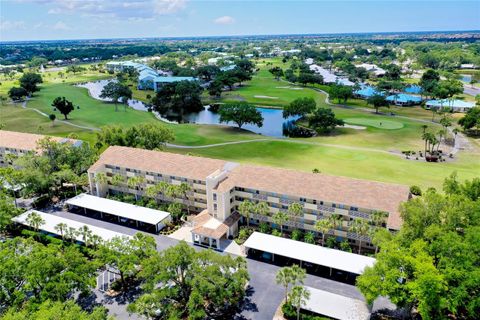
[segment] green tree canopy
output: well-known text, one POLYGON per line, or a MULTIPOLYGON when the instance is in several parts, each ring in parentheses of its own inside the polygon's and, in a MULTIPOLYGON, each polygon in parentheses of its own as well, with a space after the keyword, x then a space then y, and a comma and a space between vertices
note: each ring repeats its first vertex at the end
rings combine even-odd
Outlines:
POLYGON ((65 98, 66 97, 56 97, 53 101, 51 105, 62 114, 64 115, 65 120, 68 120, 68 114, 69 114, 75 109, 73 103, 65 98))
POLYGON ((328 133, 335 129, 336 126, 341 126, 344 124, 343 120, 335 118, 335 113, 329 108, 319 108, 308 118, 309 126, 319 133, 322 134, 328 133))
POLYGON ((106 99, 110 99, 115 105, 115 111, 118 111, 117 104, 120 102, 126 105, 128 100, 132 98, 132 93, 131 89, 127 86, 118 81, 111 81, 103 87, 99 98, 106 99))
POLYGON ((247 103, 240 102, 236 103, 221 105, 218 112, 220 116, 220 122, 224 123, 233 122, 237 124, 239 128, 246 124, 251 124, 256 125, 259 127, 263 127, 263 118, 261 114, 254 105, 249 104, 247 103))
POLYGON ((302 117, 312 112, 316 109, 316 103, 314 99, 309 97, 306 97, 302 98, 298 98, 292 101, 291 103, 284 107, 283 112, 283 118, 287 118, 291 116, 300 116, 302 117))
POLYGON ((480 107, 474 107, 467 111, 467 113, 458 121, 459 125, 461 125, 463 129, 467 131, 469 130, 476 129, 477 132, 480 132, 480 107))
POLYGON ((460 183, 453 174, 444 184, 444 194, 437 193, 434 189, 430 189, 421 196, 412 199, 402 205, 401 212, 403 223, 401 231, 390 239, 383 239, 382 250, 378 253, 376 265, 369 267, 357 280, 357 285, 370 303, 378 296, 387 296, 397 305, 417 309, 423 319, 445 319, 453 314, 456 318, 473 319, 480 313, 480 296, 478 290, 480 286, 480 200, 480 178, 460 183))
POLYGON ((143 280, 144 295, 128 306, 129 311, 149 317, 155 316, 161 319, 179 319, 232 318, 237 309, 238 304, 244 299, 246 284, 249 278, 245 259, 240 257, 235 258, 229 255, 220 255, 212 251, 205 250, 198 252, 186 243, 182 241, 177 245, 152 256, 142 262, 140 276, 143 280), (157 311, 161 310, 160 316, 157 311))
POLYGON ((14 102, 21 101, 28 95, 28 92, 22 87, 13 87, 9 89, 8 94, 8 95, 14 102))
POLYGON ((39 84, 43 83, 43 81, 41 75, 36 73, 25 73, 19 78, 20 86, 23 88, 27 91, 29 95, 39 90, 38 85, 39 84))

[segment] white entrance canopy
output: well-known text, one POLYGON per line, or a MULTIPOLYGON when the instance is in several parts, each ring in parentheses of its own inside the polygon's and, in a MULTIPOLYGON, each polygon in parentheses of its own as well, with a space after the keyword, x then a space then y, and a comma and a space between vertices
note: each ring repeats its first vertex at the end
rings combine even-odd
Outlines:
POLYGON ((158 224, 167 219, 170 219, 170 215, 168 212, 156 210, 140 206, 138 206, 122 202, 99 197, 87 194, 81 194, 66 201, 67 206, 68 205, 105 213, 119 217, 157 226, 158 224))
MULTIPOLYGON (((87 226, 92 233, 100 237, 104 240, 107 241, 115 237, 131 237, 127 235, 102 228, 80 222, 51 214, 46 213, 35 210, 30 210, 20 215, 13 218, 12 217, 12 221, 22 225, 29 226, 28 222, 26 221, 29 214, 33 212, 37 213, 45 222, 38 228, 42 231, 57 235, 61 235, 55 228, 58 224, 63 223, 70 227, 74 228, 78 230, 84 226, 87 226)), ((83 237, 81 235, 77 235, 76 238, 77 241, 83 241, 83 237)))
POLYGON ((369 257, 333 249, 275 236, 257 232, 254 232, 244 243, 244 248, 259 250, 297 260, 331 268, 356 274, 362 274, 366 266, 371 266, 375 263, 376 259, 369 257))
POLYGON ((340 320, 368 320, 370 317, 370 313, 367 304, 363 301, 351 298, 321 290, 309 287, 305 287, 310 293, 310 297, 303 309, 308 310, 317 314, 340 320))

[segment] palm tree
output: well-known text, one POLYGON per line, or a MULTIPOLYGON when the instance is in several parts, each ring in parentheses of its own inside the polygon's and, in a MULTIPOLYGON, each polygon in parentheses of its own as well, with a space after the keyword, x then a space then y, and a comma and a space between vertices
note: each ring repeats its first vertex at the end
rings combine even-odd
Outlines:
POLYGON ((288 300, 288 288, 292 280, 292 272, 291 268, 287 267, 283 267, 277 272, 276 277, 276 283, 284 287, 285 289, 285 301, 287 304, 288 300))
POLYGON ((336 230, 339 226, 342 226, 343 221, 343 217, 341 215, 337 214, 333 214, 329 217, 329 221, 330 221, 332 225, 332 229, 336 230))
POLYGON ((125 177, 119 174, 116 174, 112 176, 111 180, 111 184, 114 186, 119 186, 125 182, 125 177))
POLYGON ((88 246, 89 237, 92 235, 92 232, 87 225, 83 225, 78 231, 79 233, 82 237, 83 241, 86 247, 87 246, 88 246))
POLYGON ((93 248, 97 248, 103 241, 103 240, 100 236, 96 234, 92 234, 90 237, 90 244, 91 244, 93 248))
POLYGON ((352 223, 350 230, 358 235, 359 241, 359 246, 358 253, 361 254, 362 237, 365 236, 369 235, 370 228, 366 220, 362 219, 355 219, 352 223))
POLYGON ((303 212, 303 208, 302 204, 296 202, 291 204, 288 207, 288 212, 291 216, 298 217, 302 216, 303 212))
POLYGON ((254 206, 253 210, 257 215, 269 217, 270 211, 269 205, 265 202, 261 201, 263 202, 260 202, 255 205, 254 206))
POLYGON ((137 192, 140 186, 145 182, 145 178, 141 176, 136 176, 129 178, 127 181, 127 185, 129 189, 134 189, 135 191, 135 200, 138 201, 138 194, 137 192))
POLYGON ((323 219, 317 221, 314 226, 315 230, 322 233, 322 246, 326 245, 325 244, 325 235, 333 228, 333 224, 331 220, 330 222, 330 219, 323 219))
POLYGON ((69 228, 65 231, 65 236, 68 240, 69 238, 72 244, 73 243, 76 241, 77 234, 78 236, 78 232, 75 228, 71 227, 67 227, 69 228))
POLYGON ((428 127, 429 126, 425 124, 421 126, 423 131, 422 132, 423 135, 426 131, 428 127))
POLYGON ((280 226, 280 230, 282 237, 283 235, 283 225, 289 220, 289 216, 286 212, 282 211, 279 211, 272 216, 272 221, 273 219, 274 223, 280 226))
POLYGON ((61 236, 62 240, 65 240, 64 234, 68 227, 68 225, 64 223, 58 223, 54 228, 61 236))
POLYGON ((27 224, 32 228, 33 228, 35 232, 38 232, 39 228, 45 223, 45 221, 39 214, 35 212, 30 212, 32 213, 29 213, 26 219, 27 224))
POLYGON ((192 189, 191 185, 187 183, 183 182, 178 186, 178 190, 179 194, 183 196, 183 197, 186 201, 186 207, 188 215, 190 214, 189 207, 190 207, 189 202, 188 194, 192 189))
POLYGON ((383 211, 373 211, 370 215, 371 220, 372 224, 376 227, 380 227, 384 223, 386 218, 388 217, 388 213, 383 211))
MULTIPOLYGON (((95 183, 99 184, 104 185, 108 183, 108 178, 106 174, 102 172, 95 174, 94 179, 95 183)), ((109 188, 107 188, 107 194, 109 194, 109 188)), ((99 189, 97 185, 97 195, 98 193, 98 189, 99 189)))
POLYGON ((247 227, 249 227, 249 225, 251 214, 254 210, 254 205, 251 201, 247 200, 245 200, 239 204, 238 209, 239 212, 241 216, 245 217, 246 223, 247 223, 247 227))
POLYGON ((305 306, 308 301, 310 298, 310 291, 306 288, 302 286, 296 286, 294 287, 293 287, 289 295, 290 297, 291 303, 295 308, 296 306, 297 314, 297 320, 300 320, 300 309, 305 306))

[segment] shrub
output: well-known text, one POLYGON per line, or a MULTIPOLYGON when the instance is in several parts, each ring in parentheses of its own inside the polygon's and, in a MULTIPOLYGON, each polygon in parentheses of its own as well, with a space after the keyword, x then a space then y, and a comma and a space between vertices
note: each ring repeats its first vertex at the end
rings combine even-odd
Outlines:
POLYGON ((303 234, 299 229, 295 229, 295 231, 294 229, 291 235, 291 239, 299 241, 302 239, 303 235, 303 234))
POLYGON ((277 236, 282 236, 282 234, 279 230, 275 229, 273 229, 271 233, 272 235, 277 236))
POLYGON ((315 244, 315 236, 313 232, 309 231, 310 232, 306 232, 304 238, 304 242, 306 243, 315 244))
POLYGON ((340 243, 340 250, 348 252, 352 252, 352 250, 349 243, 345 240, 340 243))
POLYGON ((270 229, 271 229, 268 223, 264 222, 261 222, 259 225, 259 231, 263 233, 270 233, 270 229))
POLYGON ((329 248, 335 248, 337 244, 336 239, 332 237, 328 237, 326 241, 324 242, 326 242, 326 246, 329 248))
POLYGON ((417 196, 421 196, 422 194, 421 188, 420 187, 416 185, 412 185, 410 188, 410 193, 417 196))

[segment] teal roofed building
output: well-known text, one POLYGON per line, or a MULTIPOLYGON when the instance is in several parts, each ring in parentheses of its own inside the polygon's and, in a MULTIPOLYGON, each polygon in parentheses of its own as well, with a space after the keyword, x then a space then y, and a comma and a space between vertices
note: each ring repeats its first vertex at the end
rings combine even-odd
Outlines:
POLYGON ((164 84, 168 83, 172 83, 182 81, 196 81, 197 79, 193 77, 184 77, 166 76, 159 76, 154 79, 154 91, 157 92, 164 84))
POLYGON ((379 91, 374 88, 370 86, 363 86, 362 89, 355 91, 354 92, 355 95, 361 98, 366 99, 375 95, 384 95, 383 92, 379 91))

